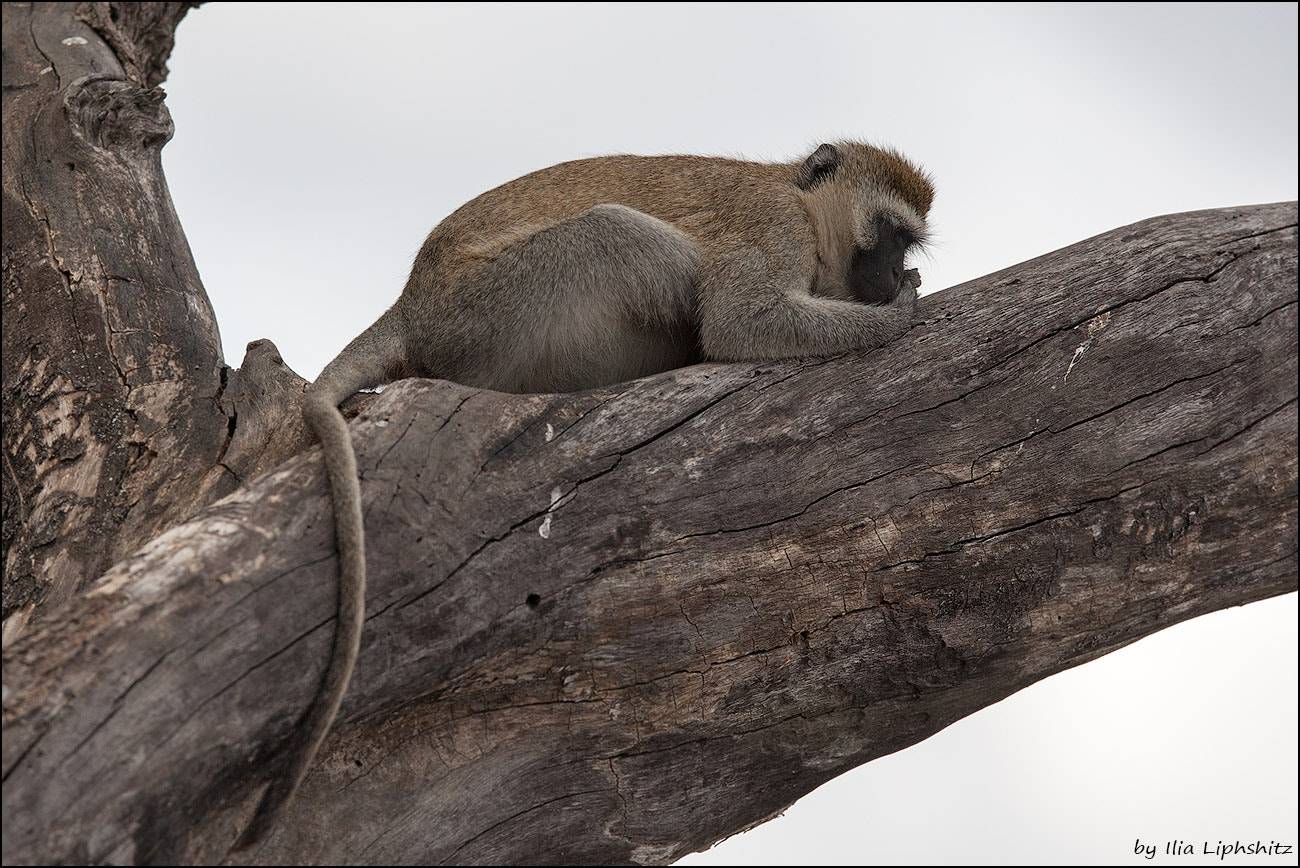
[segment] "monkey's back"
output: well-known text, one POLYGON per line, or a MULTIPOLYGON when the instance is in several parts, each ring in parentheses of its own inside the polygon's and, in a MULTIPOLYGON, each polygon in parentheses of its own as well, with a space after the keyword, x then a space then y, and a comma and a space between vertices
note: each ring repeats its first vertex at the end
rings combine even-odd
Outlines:
POLYGON ((797 209, 793 184, 795 166, 782 163, 758 163, 722 158, 683 155, 653 156, 620 155, 565 162, 524 175, 484 193, 457 209, 431 232, 421 253, 442 259, 492 243, 490 239, 513 236, 565 220, 600 204, 620 204, 640 211, 707 239, 712 226, 750 218, 755 198, 765 199, 765 219, 772 221, 772 198, 787 198, 786 206, 797 209))

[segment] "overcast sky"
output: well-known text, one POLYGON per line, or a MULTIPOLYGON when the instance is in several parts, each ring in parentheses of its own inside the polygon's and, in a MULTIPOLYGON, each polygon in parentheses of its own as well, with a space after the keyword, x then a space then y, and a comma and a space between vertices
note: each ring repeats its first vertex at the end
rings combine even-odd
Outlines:
MULTIPOLYGON (((929 170, 937 182, 932 250, 919 264, 929 293, 1141 219, 1181 211, 1297 198, 1297 8, 1295 4, 1013 5, 756 4, 546 5, 212 3, 190 13, 179 29, 166 88, 177 135, 162 153, 168 181, 221 328, 228 363, 237 366, 250 339, 272 338, 290 366, 308 379, 398 296, 423 236, 458 205, 511 178, 565 160, 610 153, 695 153, 785 160, 803 157, 822 140, 851 137, 896 146, 929 170)), ((913 747, 848 773, 797 804, 784 817, 681 863, 837 863, 1142 864, 1135 841, 1296 840, 1296 594, 1191 621, 1031 687, 913 747)), ((1294 858, 1237 858, 1221 864, 1295 864, 1294 858)), ((1160 856, 1152 864, 1219 863, 1219 859, 1160 856)))

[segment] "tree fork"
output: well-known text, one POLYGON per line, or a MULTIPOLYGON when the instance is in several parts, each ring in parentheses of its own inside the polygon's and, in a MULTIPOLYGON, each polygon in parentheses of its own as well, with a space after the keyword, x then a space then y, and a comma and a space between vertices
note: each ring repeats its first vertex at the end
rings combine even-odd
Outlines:
MULTIPOLYGON (((666 862, 765 819, 837 773, 908 745, 1033 682, 1192 616, 1296 589, 1296 203, 1285 203, 1176 215, 1139 223, 921 300, 922 323, 896 344, 867 354, 757 365, 702 365, 590 393, 520 397, 413 379, 352 403, 372 559, 369 616, 359 669, 336 730, 281 827, 249 862, 666 862)), ((189 4, 134 4, 5 4, 4 316, 6 613, 3 856, 5 863, 221 861, 249 815, 324 667, 334 607, 333 523, 318 460, 295 413, 301 384, 268 341, 254 342, 240 371, 223 367, 211 314, 156 160, 171 128, 158 92, 173 29, 189 4)))
MULTIPOLYGON (((403 380, 373 400, 353 423, 372 551, 368 632, 340 722, 279 831, 250 858, 262 862, 667 862, 762 820, 840 772, 911 744, 1033 682, 1195 615, 1296 589, 1296 204, 1286 203, 1167 216, 1127 227, 924 299, 924 322, 895 344, 866 354, 756 365, 701 365, 589 393, 518 397, 437 381, 403 380)), ((5 655, 5 861, 206 861, 223 859, 314 688, 326 656, 334 604, 333 524, 315 449, 282 464, 120 562, 54 626, 37 626, 5 655)))

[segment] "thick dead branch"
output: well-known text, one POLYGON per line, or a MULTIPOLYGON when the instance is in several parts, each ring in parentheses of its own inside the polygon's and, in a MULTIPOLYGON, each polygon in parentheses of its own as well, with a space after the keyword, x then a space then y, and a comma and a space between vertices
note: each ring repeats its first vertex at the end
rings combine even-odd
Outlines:
MULTIPOLYGON (((1296 589, 1296 203, 1172 215, 1131 226, 922 300, 923 323, 889 348, 827 360, 691 368, 592 393, 515 397, 434 381, 403 381, 376 398, 354 424, 369 535, 371 582, 366 642, 341 720, 281 829, 250 859, 272 863, 666 862, 766 818, 841 771, 909 745, 1031 683, 1189 617, 1296 589)), ((123 560, 55 626, 39 624, 5 654, 4 859, 7 863, 110 861, 187 863, 223 860, 315 687, 329 644, 335 590, 332 521, 316 451, 288 461, 123 560)))
POLYGON ((175 27, 192 3, 4 3, 3 184, 4 627, 6 639, 19 634, 29 619, 62 606, 115 562, 239 483, 220 463, 229 432, 220 403, 224 375, 216 324, 162 176, 159 152, 174 130, 160 87, 175 27))

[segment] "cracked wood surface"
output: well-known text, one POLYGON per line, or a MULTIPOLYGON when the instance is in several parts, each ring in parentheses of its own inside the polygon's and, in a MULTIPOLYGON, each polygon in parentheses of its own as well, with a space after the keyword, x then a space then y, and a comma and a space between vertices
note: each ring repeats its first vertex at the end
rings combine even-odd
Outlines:
POLYGON ((161 173, 160 149, 174 131, 160 88, 175 26, 192 3, 4 3, 3 204, 4 635, 7 640, 21 633, 30 619, 64 605, 118 560, 238 484, 219 463, 229 423, 218 404, 224 378, 217 327, 161 173))
MULTIPOLYGON (((571 395, 511 396, 436 381, 404 380, 370 401, 353 425, 367 522, 371 582, 361 660, 337 725, 279 830, 247 860, 265 863, 665 863, 765 819, 841 771, 907 746, 1025 686, 1189 617, 1296 589, 1296 203, 1285 203, 1175 215, 1142 222, 921 300, 922 322, 891 347, 831 359, 689 368, 607 389, 571 395)), ((330 642, 335 588, 332 518, 316 449, 281 464, 121 562, 69 610, 67 624, 34 629, 5 653, 4 862, 220 862, 277 766, 281 744, 314 692, 330 642)))

